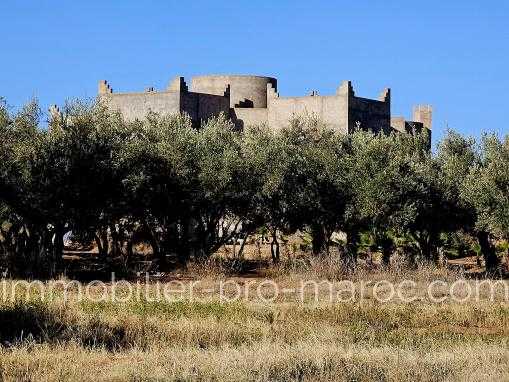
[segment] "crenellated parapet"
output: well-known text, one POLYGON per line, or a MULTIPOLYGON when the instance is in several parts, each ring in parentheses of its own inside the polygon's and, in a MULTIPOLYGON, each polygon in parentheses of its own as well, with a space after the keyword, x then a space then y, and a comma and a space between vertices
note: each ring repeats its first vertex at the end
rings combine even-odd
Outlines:
POLYGON ((425 127, 430 130, 432 129, 432 106, 430 105, 416 105, 413 109, 413 119, 414 121, 422 123, 424 127, 425 127))
POLYGON ((390 88, 384 88, 384 89, 380 94, 378 100, 382 102, 390 103, 391 99, 391 92, 390 88))
POLYGON ((431 137, 432 115, 432 107, 429 105, 417 105, 413 107, 413 115, 412 120, 405 120, 405 118, 401 116, 393 117, 391 119, 391 126, 393 130, 401 133, 414 134, 419 134, 425 132, 428 134, 429 144, 431 147, 431 137))
POLYGON ((249 75, 208 75, 192 77, 189 87, 183 76, 177 76, 171 80, 165 90, 158 91, 153 87, 145 88, 145 91, 124 93, 120 92, 114 93, 107 81, 103 80, 99 82, 99 95, 111 107, 120 111, 127 120, 143 119, 149 111, 164 114, 187 113, 195 126, 199 126, 206 120, 221 113, 228 115, 239 129, 247 126, 265 124, 274 129, 279 129, 287 126, 291 118, 301 115, 315 114, 325 125, 339 132, 347 134, 359 129, 388 134, 393 131, 410 132, 420 131, 424 127, 431 129, 432 109, 430 105, 419 105, 414 108, 413 121, 407 121, 402 117, 391 117, 391 88, 386 88, 374 99, 357 96, 351 81, 343 81, 337 88, 335 93, 330 95, 321 95, 315 89, 307 95, 294 97, 282 96, 278 93, 277 79, 272 77, 249 75))
POLYGON ((111 94, 113 93, 113 89, 110 86, 106 80, 100 80, 98 86, 98 94, 111 94))
POLYGON ((239 107, 244 108, 267 108, 268 90, 268 84, 277 87, 277 82, 275 78, 262 76, 240 75, 208 75, 204 76, 196 76, 191 79, 191 92, 218 95, 224 95, 225 89, 229 86, 230 104, 231 108, 239 107))
POLYGON ((336 95, 351 96, 355 96, 355 94, 351 81, 347 80, 343 81, 342 81, 340 85, 337 89, 336 91, 336 95))
POLYGON ((177 76, 170 83, 167 88, 167 91, 173 91, 186 92, 188 91, 188 87, 184 78, 185 77, 177 76))
POLYGON ((274 84, 269 82, 268 84, 267 82, 267 99, 269 100, 279 98, 279 94, 274 86, 274 84))
POLYGON ((49 114, 49 115, 51 119, 61 119, 63 115, 59 107, 55 104, 52 105, 51 104, 48 110, 49 114))

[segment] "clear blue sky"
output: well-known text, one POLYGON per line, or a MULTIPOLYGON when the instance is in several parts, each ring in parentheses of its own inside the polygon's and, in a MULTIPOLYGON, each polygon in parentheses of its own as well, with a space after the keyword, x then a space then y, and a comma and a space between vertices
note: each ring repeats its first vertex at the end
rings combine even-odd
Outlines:
POLYGON ((447 126, 469 135, 479 136, 481 131, 509 132, 506 120, 509 100, 509 1, 497 1, 305 1, 131 1, 19 1, 3 0, 0 4, 0 94, 15 108, 35 96, 45 109, 51 103, 61 104, 69 97, 95 97, 98 79, 107 79, 115 90, 141 90, 150 85, 162 90, 173 76, 182 75, 189 79, 192 75, 214 73, 263 74, 278 77, 280 95, 303 95, 313 88, 321 94, 332 94, 342 79, 352 79, 357 95, 373 98, 386 86, 392 87, 392 114, 410 116, 412 104, 427 103, 434 105, 434 140, 440 137, 447 126))

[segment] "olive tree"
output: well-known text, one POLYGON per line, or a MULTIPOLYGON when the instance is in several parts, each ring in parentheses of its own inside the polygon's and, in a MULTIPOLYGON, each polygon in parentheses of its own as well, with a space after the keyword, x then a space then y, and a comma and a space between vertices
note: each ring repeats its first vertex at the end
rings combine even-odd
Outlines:
POLYGON ((485 261, 486 268, 489 273, 495 271, 499 263, 493 243, 494 238, 509 239, 509 139, 501 140, 496 135, 486 135, 483 137, 480 161, 472 167, 463 185, 462 194, 465 199, 475 210, 476 216, 475 225, 478 235, 479 242, 485 261))

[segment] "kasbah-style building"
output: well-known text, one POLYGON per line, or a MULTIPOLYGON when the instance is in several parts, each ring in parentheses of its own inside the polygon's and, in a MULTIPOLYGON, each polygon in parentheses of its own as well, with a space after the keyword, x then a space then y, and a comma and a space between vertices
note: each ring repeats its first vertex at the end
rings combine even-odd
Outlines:
POLYGON ((302 115, 314 115, 329 127, 339 132, 347 134, 359 129, 388 134, 393 131, 412 133, 427 130, 431 137, 432 109, 430 105, 418 105, 414 107, 412 120, 408 121, 403 117, 391 117, 391 93, 389 88, 384 89, 376 100, 356 96, 350 81, 343 81, 337 89, 335 94, 322 96, 313 91, 308 96, 292 97, 280 97, 277 90, 277 80, 271 77, 248 75, 208 75, 193 77, 189 88, 183 77, 176 77, 163 92, 148 88, 143 92, 115 93, 106 80, 99 81, 98 95, 110 108, 120 111, 126 120, 144 119, 149 111, 164 114, 187 113, 196 127, 211 117, 224 113, 231 119, 237 128, 241 129, 250 125, 266 124, 272 129, 279 129, 287 125, 292 117, 302 115))

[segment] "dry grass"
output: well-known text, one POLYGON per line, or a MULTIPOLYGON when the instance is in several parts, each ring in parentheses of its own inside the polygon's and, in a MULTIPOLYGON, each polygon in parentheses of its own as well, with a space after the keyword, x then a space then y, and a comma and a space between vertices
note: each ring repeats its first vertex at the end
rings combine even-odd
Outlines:
MULTIPOLYGON (((218 275, 211 272, 203 275, 193 297, 175 301, 136 299, 123 302, 104 302, 80 301, 74 289, 64 302, 62 289, 54 289, 43 303, 39 292, 31 290, 26 301, 24 290, 18 290, 14 300, 0 302, 0 381, 125 381, 201 380, 234 381, 327 381, 331 380, 442 381, 509 380, 509 305, 505 299, 492 300, 485 294, 475 301, 432 303, 423 297, 409 304, 396 300, 382 304, 369 296, 365 300, 331 304, 326 298, 302 303, 285 295, 268 304, 252 299, 227 303, 221 302, 211 290, 217 292, 218 275)), ((405 277, 418 277, 415 284, 421 289, 429 280, 437 279, 454 281, 459 275, 431 268, 418 271, 380 271, 375 273, 362 270, 349 277, 356 283, 386 279, 397 281, 405 277)), ((290 271, 283 267, 270 270, 277 281, 286 288, 298 286, 300 279, 326 275, 337 267, 331 264, 314 264, 290 271)), ((219 279, 231 281, 226 272, 220 272, 219 279)), ((236 281, 246 283, 254 279, 237 277, 236 281)), ((148 290, 154 292, 156 285, 148 285, 148 290)), ((6 282, 8 288, 14 281, 6 282)))
POLYGON ((47 345, 27 346, 10 351, 0 351, 0 368, 5 380, 14 381, 31 380, 92 381, 102 380, 117 381, 159 381, 168 380, 177 381, 194 380, 237 381, 241 380, 264 381, 330 381, 334 380, 379 381, 440 381, 445 380, 474 381, 507 380, 509 376, 507 349, 499 346, 487 345, 460 346, 436 349, 430 352, 414 349, 404 349, 389 346, 377 347, 358 345, 343 347, 307 341, 290 346, 266 342, 235 348, 230 347, 206 350, 190 348, 176 350, 171 348, 154 351, 131 349, 121 353, 111 353, 101 349, 90 350, 74 344, 60 345, 53 347, 47 345))

